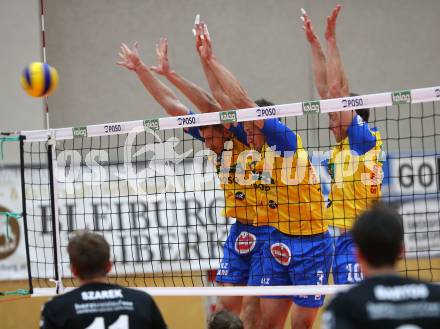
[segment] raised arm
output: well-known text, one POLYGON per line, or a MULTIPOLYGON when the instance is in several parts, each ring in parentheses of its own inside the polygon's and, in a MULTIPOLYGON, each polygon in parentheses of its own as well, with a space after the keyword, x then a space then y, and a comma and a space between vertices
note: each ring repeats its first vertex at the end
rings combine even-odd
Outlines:
POLYGON ((168 43, 166 38, 161 38, 159 45, 156 46, 156 50, 158 62, 158 66, 152 66, 151 69, 155 72, 166 77, 170 82, 196 106, 199 111, 203 113, 210 112, 216 112, 221 110, 219 104, 205 91, 203 89, 192 82, 186 79, 170 68, 168 57, 168 43))
POLYGON ((303 22, 303 28, 305 32, 306 38, 310 45, 311 49, 312 61, 312 65, 315 82, 316 87, 321 99, 325 99, 329 97, 329 94, 327 80, 327 74, 326 59, 319 40, 314 32, 311 20, 307 14, 303 8, 301 18, 303 22))
POLYGON ((181 103, 171 89, 170 89, 154 76, 148 67, 140 59, 138 47, 138 43, 136 41, 131 50, 127 45, 123 43, 119 55, 121 59, 117 64, 135 72, 144 86, 151 95, 165 110, 169 115, 174 116, 186 115, 190 114, 189 109, 181 103))
POLYGON ((242 108, 257 107, 256 103, 250 98, 245 90, 231 72, 219 62, 213 54, 212 49, 211 40, 205 37, 201 39, 202 45, 200 48, 200 54, 202 58, 206 61, 220 84, 222 88, 231 101, 235 108, 242 108))
POLYGON ((210 42, 210 36, 206 24, 202 23, 195 25, 195 37, 196 49, 201 61, 202 67, 204 71, 209 87, 213 96, 220 105, 223 110, 229 110, 235 108, 234 104, 232 102, 226 94, 220 84, 210 67, 206 60, 201 55, 202 42, 202 38, 208 38, 210 42))
POLYGON ((344 97, 349 96, 349 89, 348 80, 344 71, 340 54, 336 40, 336 21, 342 6, 338 4, 333 10, 331 15, 327 19, 327 25, 325 35, 327 43, 327 75, 329 94, 331 98, 344 97))

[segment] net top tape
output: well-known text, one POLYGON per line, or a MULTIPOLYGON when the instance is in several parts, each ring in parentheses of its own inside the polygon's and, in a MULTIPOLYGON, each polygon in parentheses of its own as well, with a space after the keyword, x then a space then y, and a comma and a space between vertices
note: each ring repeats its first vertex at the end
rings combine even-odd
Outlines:
POLYGON ((46 141, 51 138, 55 140, 64 140, 85 137, 91 137, 124 134, 131 132, 139 132, 145 130, 163 130, 196 126, 201 126, 266 119, 271 118, 300 116, 312 114, 354 110, 364 108, 385 107, 398 104, 411 104, 434 101, 440 101, 440 86, 423 88, 348 97, 277 105, 199 114, 122 122, 44 130, 23 131, 19 133, 25 137, 25 142, 46 141))

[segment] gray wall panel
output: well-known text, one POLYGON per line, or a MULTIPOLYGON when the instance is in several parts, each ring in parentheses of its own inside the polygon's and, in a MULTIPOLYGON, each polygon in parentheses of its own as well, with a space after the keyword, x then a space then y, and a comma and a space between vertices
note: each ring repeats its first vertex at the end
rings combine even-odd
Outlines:
MULTIPOLYGON (((0 1, 0 40, 2 47, 0 54, 0 98, 2 101, 1 107, 0 132, 11 131, 37 129, 42 129, 44 126, 44 119, 43 107, 41 99, 32 98, 25 93, 20 86, 19 77, 24 67, 28 64, 32 62, 41 60, 40 31, 38 1, 20 0, 0 1)), ((3 163, 8 162, 12 163, 18 161, 18 144, 14 143, 6 143, 3 163)))
MULTIPOLYGON (((170 44, 170 59, 172 67, 190 80, 207 87, 195 50, 191 29, 195 14, 200 13, 209 24, 217 57, 240 79, 254 99, 263 96, 277 103, 293 102, 317 97, 312 87, 309 52, 299 21, 300 7, 306 7, 313 20, 316 30, 322 41, 326 18, 336 1, 280 0, 276 1, 248 0, 191 0, 183 1, 161 0, 92 0, 47 0, 46 17, 48 60, 60 71, 60 89, 50 100, 52 124, 57 127, 164 116, 163 111, 144 90, 133 73, 115 65, 120 42, 140 41, 142 56, 146 64, 155 64, 155 45, 160 36, 167 36, 170 44)), ((440 12, 440 1, 432 0, 414 1, 406 0, 369 0, 342 1, 343 7, 338 24, 338 38, 344 62, 351 84, 351 89, 360 93, 368 93, 427 86, 439 84, 440 42, 437 34, 440 29, 440 22, 437 17, 440 12)), ((319 140, 312 128, 327 126, 327 116, 311 117, 297 121, 296 129, 310 129, 303 137, 307 146, 329 145, 328 132, 321 130, 319 140)))

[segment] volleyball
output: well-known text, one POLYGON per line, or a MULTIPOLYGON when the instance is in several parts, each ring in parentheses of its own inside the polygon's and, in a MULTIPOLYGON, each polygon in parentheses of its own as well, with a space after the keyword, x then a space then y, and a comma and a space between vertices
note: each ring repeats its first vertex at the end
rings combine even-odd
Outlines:
POLYGON ((56 89, 58 85, 58 75, 57 70, 53 67, 46 63, 38 62, 34 62, 29 65, 24 69, 20 78, 21 85, 28 95, 35 97, 41 97, 48 96, 53 93, 56 89))

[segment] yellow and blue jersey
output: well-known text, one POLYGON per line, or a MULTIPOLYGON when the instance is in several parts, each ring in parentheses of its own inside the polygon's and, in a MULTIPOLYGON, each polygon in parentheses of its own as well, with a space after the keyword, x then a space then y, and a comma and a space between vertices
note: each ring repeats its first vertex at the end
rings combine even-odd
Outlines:
POLYGON ((331 177, 331 187, 326 212, 326 221, 328 225, 346 229, 351 229, 355 219, 381 197, 381 184, 383 175, 382 170, 382 141, 379 131, 370 128, 368 124, 362 120, 361 116, 356 115, 353 120, 347 131, 347 137, 341 141, 332 149, 328 163, 328 170, 331 177))
POLYGON ((252 174, 250 170, 241 164, 238 160, 241 153, 247 150, 250 150, 248 146, 236 138, 232 138, 230 141, 226 142, 226 148, 218 158, 217 163, 217 171, 221 187, 224 191, 225 203, 225 207, 223 213, 225 216, 235 218, 243 224, 248 224, 253 225, 256 217, 256 191, 253 185, 240 184, 240 180, 236 176, 237 172, 245 175, 252 174))
MULTIPOLYGON (((325 205, 322 195, 319 180, 305 150, 302 145, 301 137, 292 131, 277 119, 265 119, 262 131, 266 139, 266 143, 260 153, 258 161, 252 161, 251 157, 244 157, 242 152, 250 152, 254 151, 246 144, 246 135, 241 124, 229 128, 234 135, 217 160, 217 169, 221 186, 225 194, 225 203, 224 216, 236 218, 240 223, 258 226, 269 225, 286 234, 299 236, 317 234, 327 231, 327 226, 323 221, 325 209, 325 205)), ((197 138, 197 131, 186 131, 197 138)))
MULTIPOLYGON (((276 228, 283 233, 291 235, 310 235, 325 232, 327 228, 323 221, 325 208, 318 178, 305 150, 302 145, 301 137, 293 132, 277 119, 266 119, 262 131, 266 139, 266 143, 261 151, 257 161, 252 161, 252 157, 243 157, 243 151, 252 152, 251 148, 236 138, 232 139, 230 150, 223 151, 218 167, 219 176, 222 188, 225 192, 225 215, 236 218, 240 222, 257 226, 269 225, 276 228)), ((242 133, 234 132, 235 136, 242 138, 242 133)), ((232 129, 240 129, 240 124, 239 126, 232 129)))
POLYGON ((256 169, 261 170, 264 165, 264 157, 274 158, 272 174, 272 178, 269 185, 260 180, 265 189, 258 188, 258 207, 256 225, 262 225, 259 223, 266 223, 276 228, 282 233, 300 236, 318 234, 324 232, 328 229, 323 222, 324 204, 318 177, 309 159, 308 154, 303 147, 301 137, 276 119, 267 119, 262 130, 267 142, 262 151, 262 160, 256 164, 256 169), (273 147, 278 156, 273 156, 273 147))
MULTIPOLYGON (((219 155, 215 161, 218 176, 220 183, 220 187, 224 190, 225 205, 222 214, 227 217, 235 218, 238 221, 243 224, 253 225, 256 217, 256 195, 254 185, 248 185, 240 184, 236 176, 236 172, 244 172, 246 176, 246 166, 244 166, 238 161, 240 154, 244 151, 251 149, 247 144, 247 138, 241 123, 236 126, 231 125, 229 129, 233 135, 231 139, 225 142, 223 153, 219 155)), ((186 129, 186 132, 195 138, 204 141, 200 134, 199 127, 191 127, 186 129)))

